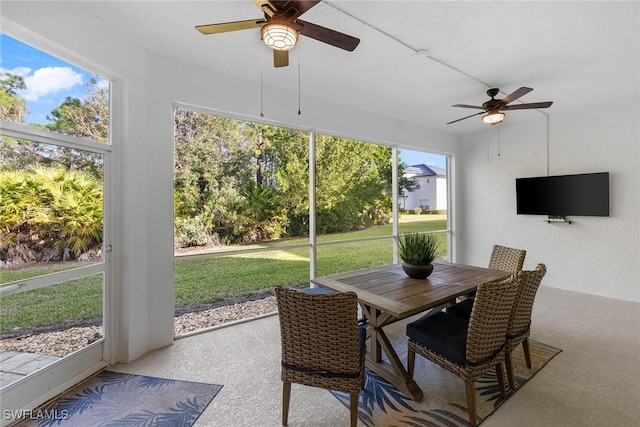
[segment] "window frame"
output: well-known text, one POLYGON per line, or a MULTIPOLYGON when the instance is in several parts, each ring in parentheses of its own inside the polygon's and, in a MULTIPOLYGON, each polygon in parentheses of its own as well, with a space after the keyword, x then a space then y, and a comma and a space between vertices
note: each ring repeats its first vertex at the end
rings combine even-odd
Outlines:
MULTIPOLYGON (((253 248, 229 250, 223 250, 210 253, 187 255, 174 255, 174 261, 183 260, 212 258, 230 255, 272 251, 276 250, 289 249, 309 248, 310 262, 309 280, 317 278, 317 247, 382 240, 397 240, 400 235, 398 227, 399 208, 395 202, 398 198, 399 191, 398 184, 398 149, 404 149, 415 151, 420 150, 384 142, 367 140, 351 135, 342 135, 338 133, 314 128, 306 128, 264 119, 257 120, 256 118, 222 111, 178 101, 174 101, 171 106, 174 110, 178 108, 190 110, 195 112, 266 125, 286 128, 297 131, 308 132, 309 152, 309 241, 305 243, 281 246, 274 248, 253 248), (360 142, 390 147, 392 151, 392 201, 392 234, 387 236, 360 238, 326 242, 318 242, 316 230, 316 138, 318 134, 339 138, 345 138, 360 142)), ((447 259, 451 261, 452 253, 452 235, 450 215, 448 213, 446 229, 430 232, 437 234, 445 233, 448 246, 447 259)), ((451 185, 450 155, 446 154, 447 190, 447 204, 449 213, 452 205, 450 189, 451 185)), ((397 253, 397 244, 393 244, 393 262, 397 263, 399 259, 397 253)), ((422 151, 426 153, 434 153, 427 151, 422 151)))

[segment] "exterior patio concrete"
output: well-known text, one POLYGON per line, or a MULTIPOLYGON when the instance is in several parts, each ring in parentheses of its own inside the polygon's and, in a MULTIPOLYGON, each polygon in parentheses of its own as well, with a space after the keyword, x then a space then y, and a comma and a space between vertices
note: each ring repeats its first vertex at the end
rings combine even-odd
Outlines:
POLYGON ((0 388, 4 387, 9 384, 19 380, 33 372, 54 362, 61 358, 42 354, 18 352, 5 350, 0 350, 0 388))

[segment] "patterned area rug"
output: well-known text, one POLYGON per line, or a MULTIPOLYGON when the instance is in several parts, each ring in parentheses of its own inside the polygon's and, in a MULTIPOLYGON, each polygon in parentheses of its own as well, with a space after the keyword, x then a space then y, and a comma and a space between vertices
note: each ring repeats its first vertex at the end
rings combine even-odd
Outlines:
MULTIPOLYGON (((449 427, 469 426, 464 383, 462 379, 431 362, 416 355, 415 380, 424 393, 424 399, 419 403, 408 398, 385 380, 367 369, 365 381, 365 390, 360 393, 359 408, 359 419, 367 426, 399 427, 404 426, 422 427, 445 426, 449 427)), ((514 369, 518 389, 524 385, 555 356, 562 351, 530 339, 530 345, 532 360, 532 368, 528 369, 524 360, 524 354, 520 345, 513 353, 514 369)), ((492 370, 479 379, 476 383, 477 408, 478 424, 483 421, 500 407, 505 400, 500 396, 496 372, 492 370)), ((402 347, 399 343, 394 342, 394 346, 397 350, 402 360, 406 362, 406 337, 402 347)), ((349 394, 332 392, 345 406, 349 406, 349 394)), ((508 388, 505 374, 505 383, 507 387, 507 399, 516 392, 508 388)))
POLYGON ((90 426, 161 426, 171 427, 192 425, 221 389, 222 385, 199 383, 136 375, 108 371, 104 371, 88 381, 42 408, 31 413, 31 419, 21 422, 19 426, 45 427, 62 425, 83 427, 90 426))

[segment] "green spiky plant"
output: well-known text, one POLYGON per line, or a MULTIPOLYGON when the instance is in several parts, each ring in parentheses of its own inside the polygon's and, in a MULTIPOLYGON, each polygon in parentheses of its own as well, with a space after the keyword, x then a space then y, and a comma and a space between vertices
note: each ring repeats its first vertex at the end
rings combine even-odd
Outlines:
POLYGON ((398 238, 398 255, 405 263, 413 265, 429 265, 440 253, 440 239, 434 234, 409 233, 398 238))

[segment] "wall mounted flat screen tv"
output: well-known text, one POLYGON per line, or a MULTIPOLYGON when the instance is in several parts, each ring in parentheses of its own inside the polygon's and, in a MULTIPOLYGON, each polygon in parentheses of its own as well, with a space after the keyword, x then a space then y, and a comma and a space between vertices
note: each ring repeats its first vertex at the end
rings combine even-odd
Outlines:
POLYGON ((597 173, 551 176, 520 178, 516 179, 517 214, 526 214, 556 216, 609 216, 609 172, 604 172, 597 173))

